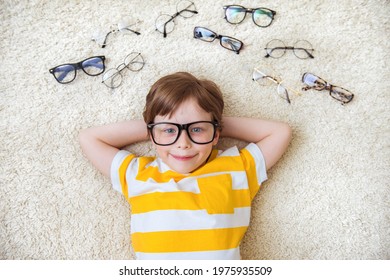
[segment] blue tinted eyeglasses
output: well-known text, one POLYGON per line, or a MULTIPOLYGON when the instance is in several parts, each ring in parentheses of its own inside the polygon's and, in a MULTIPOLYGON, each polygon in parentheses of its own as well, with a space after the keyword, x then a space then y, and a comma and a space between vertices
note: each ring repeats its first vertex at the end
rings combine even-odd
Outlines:
POLYGON ((92 76, 96 76, 101 74, 105 71, 105 66, 104 62, 105 60, 105 56, 94 56, 81 61, 77 63, 71 63, 59 65, 48 70, 53 75, 57 82, 64 84, 72 82, 76 78, 76 74, 78 69, 82 69, 87 75, 92 76))

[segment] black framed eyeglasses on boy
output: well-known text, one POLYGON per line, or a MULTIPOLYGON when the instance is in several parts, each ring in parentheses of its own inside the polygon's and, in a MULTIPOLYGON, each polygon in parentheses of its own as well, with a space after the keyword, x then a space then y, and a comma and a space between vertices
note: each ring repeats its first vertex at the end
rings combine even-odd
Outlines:
POLYGON ((179 138, 183 130, 186 131, 189 138, 193 143, 202 145, 211 143, 215 139, 216 131, 220 126, 218 122, 206 121, 198 121, 185 124, 180 124, 168 122, 151 123, 146 126, 149 131, 153 141, 157 145, 164 146, 168 146, 174 144, 179 138))

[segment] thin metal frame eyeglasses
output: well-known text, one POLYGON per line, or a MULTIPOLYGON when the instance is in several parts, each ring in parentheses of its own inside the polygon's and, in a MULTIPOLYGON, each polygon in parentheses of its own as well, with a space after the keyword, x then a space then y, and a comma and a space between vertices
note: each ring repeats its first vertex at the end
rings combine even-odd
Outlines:
POLYGON ((137 72, 141 70, 144 66, 145 62, 143 57, 142 57, 141 53, 136 52, 132 52, 125 57, 124 61, 125 62, 120 64, 115 68, 108 69, 104 74, 102 78, 102 83, 103 83, 108 87, 112 89, 119 87, 122 83, 123 77, 121 73, 125 68, 129 69, 130 71, 137 72))
POLYGON ((229 23, 234 24, 238 24, 242 22, 245 18, 247 13, 251 13, 253 22, 258 26, 264 28, 270 26, 273 21, 276 12, 270 9, 261 7, 259 8, 246 8, 242 6, 238 5, 229 5, 222 7, 225 11, 225 20, 229 23))
POLYGON ((138 19, 135 23, 131 23, 130 24, 131 20, 127 18, 123 18, 117 25, 115 28, 113 24, 110 28, 110 31, 108 32, 104 35, 104 33, 100 31, 97 31, 92 37, 92 41, 96 42, 101 48, 105 48, 107 45, 107 40, 109 35, 112 34, 119 32, 124 33, 133 33, 137 35, 138 35, 142 34, 140 32, 135 30, 131 27, 141 22, 138 19))
POLYGON ((329 90, 329 95, 333 98, 340 102, 341 102, 342 105, 348 104, 347 103, 351 102, 354 97, 354 94, 347 90, 341 87, 333 85, 329 83, 323 79, 313 74, 307 72, 303 74, 302 78, 302 82, 306 84, 306 86, 302 88, 302 90, 306 91, 310 89, 314 89, 320 91, 325 90, 329 90))
POLYGON ((184 129, 186 131, 189 138, 192 142, 196 144, 203 145, 211 143, 215 138, 217 128, 221 128, 220 127, 219 123, 214 121, 198 121, 185 124, 182 124, 167 122, 151 123, 147 124, 147 129, 148 129, 153 141, 156 145, 163 146, 168 146, 176 143, 184 129), (160 127, 162 126, 161 130, 166 136, 168 141, 165 143, 161 143, 156 135, 155 129, 160 127), (204 141, 199 141, 197 140, 203 137, 206 137, 204 141), (206 131, 212 127, 213 131, 206 131), (205 133, 211 133, 206 135, 205 133), (209 126, 211 123, 211 127, 209 126), (208 127, 204 127, 208 125, 208 127))
POLYGON ((52 68, 48 70, 54 77, 58 83, 65 84, 72 82, 76 77, 78 69, 82 69, 84 73, 90 76, 96 76, 102 74, 105 70, 105 56, 93 56, 76 63, 72 63, 62 64, 52 68))
POLYGON ((267 43, 266 48, 265 46, 266 53, 265 57, 279 58, 283 56, 286 52, 286 50, 292 50, 294 54, 297 58, 304 59, 310 58, 312 59, 314 58, 313 54, 314 50, 312 46, 309 41, 303 40, 299 40, 292 46, 286 46, 284 42, 275 38, 267 43))
POLYGON ((265 85, 265 83, 261 83, 260 81, 270 81, 276 84, 277 84, 277 88, 278 96, 283 99, 287 101, 290 105, 291 103, 290 97, 289 95, 289 91, 290 91, 297 95, 301 95, 302 94, 284 85, 282 80, 278 77, 276 77, 268 75, 256 68, 254 68, 252 76, 252 80, 257 82, 261 85, 265 85))
POLYGON ((198 27, 195 27, 193 32, 194 36, 195 39, 199 39, 206 42, 212 42, 216 39, 220 39, 220 45, 225 48, 229 50, 233 51, 237 54, 240 54, 239 53, 242 48, 244 44, 243 42, 235 38, 223 35, 220 35, 206 28, 197 26, 198 27))
POLYGON ((156 30, 163 34, 164 39, 166 36, 167 38, 167 34, 171 33, 173 31, 175 24, 174 19, 179 16, 186 18, 192 17, 193 15, 198 14, 198 11, 196 11, 196 8, 194 3, 190 1, 186 0, 183 0, 178 2, 176 8, 177 12, 173 15, 163 14, 159 16, 156 20, 155 24, 156 30))

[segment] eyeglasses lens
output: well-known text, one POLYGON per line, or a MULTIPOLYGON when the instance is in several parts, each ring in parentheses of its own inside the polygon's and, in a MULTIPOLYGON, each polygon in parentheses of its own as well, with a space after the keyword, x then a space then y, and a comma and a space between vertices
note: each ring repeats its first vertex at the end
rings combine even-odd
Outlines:
MULTIPOLYGON (((203 144, 210 143, 214 139, 215 131, 215 127, 212 123, 206 122, 198 122, 190 125, 187 129, 188 135, 191 141, 198 144, 203 144)), ((179 137, 180 129, 177 125, 165 123, 155 124, 152 129, 152 135, 154 140, 157 144, 164 145, 170 145, 176 142, 179 137)))
POLYGON ((134 33, 135 33, 136 26, 139 21, 133 20, 133 19, 129 17, 124 17, 126 18, 122 18, 120 22, 119 22, 117 26, 119 31, 124 34, 127 35, 134 33))
POLYGON ((325 88, 326 84, 326 82, 320 78, 312 74, 308 73, 306 73, 303 78, 303 82, 309 86, 317 90, 321 90, 325 88))
POLYGON ((104 41, 106 37, 107 34, 100 30, 98 30, 94 32, 92 36, 92 40, 94 41, 100 46, 104 45, 104 41))
POLYGON ((221 36, 221 45, 225 48, 238 52, 241 48, 242 47, 242 43, 241 42, 236 40, 232 38, 223 36, 222 38, 221 36))
POLYGON ((344 103, 347 103, 351 101, 353 97, 353 94, 347 90, 343 88, 336 86, 334 86, 330 92, 330 95, 334 98, 344 103))
POLYGON ((194 37, 201 40, 205 41, 210 42, 214 41, 216 37, 216 34, 213 32, 207 29, 203 28, 195 28, 194 33, 194 37))
POLYGON ((82 62, 82 66, 84 71, 89 75, 94 76, 101 74, 104 70, 104 64, 102 59, 98 57, 94 57, 86 60, 82 62))
POLYGON ((166 33, 167 34, 172 32, 174 28, 174 22, 172 16, 171 16, 167 14, 162 14, 157 18, 155 23, 156 27, 157 30, 162 33, 166 33))
POLYGON ((229 23, 236 24, 237 24, 243 21, 246 15, 246 9, 240 6, 230 6, 226 8, 225 13, 226 19, 229 23))
POLYGON ((55 68, 52 73, 53 73, 58 82, 63 83, 68 83, 74 80, 76 75, 76 70, 74 66, 72 65, 62 65, 55 68))
POLYGON ((125 59, 124 62, 126 67, 132 71, 138 71, 142 69, 144 65, 144 61, 143 58, 140 53, 138 53, 132 52, 134 53, 130 53, 125 59))
POLYGON ((297 41, 294 46, 294 53, 298 58, 303 59, 304 59, 308 58, 313 55, 313 48, 311 44, 308 41, 304 40, 299 40, 301 41, 297 41))
POLYGON ((262 72, 256 69, 253 71, 252 78, 255 82, 256 81, 261 85, 271 85, 274 80, 269 77, 269 76, 262 72))
POLYGON ((102 79, 105 85, 111 88, 115 88, 120 86, 122 82, 122 77, 120 73, 117 69, 108 69, 104 74, 102 79))
POLYGON ((266 51, 268 55, 274 58, 278 58, 282 57, 285 53, 286 51, 286 47, 283 41, 276 39, 274 39, 267 43, 266 47, 266 51))
POLYGON ((196 10, 195 4, 193 2, 185 0, 178 2, 176 9, 177 7, 177 12, 180 13, 181 16, 187 18, 191 17, 197 13, 196 10))
POLYGON ((257 10, 253 11, 252 18, 256 25, 260 26, 261 27, 266 27, 271 24, 271 23, 273 19, 273 14, 270 10, 262 9, 255 9, 257 10))

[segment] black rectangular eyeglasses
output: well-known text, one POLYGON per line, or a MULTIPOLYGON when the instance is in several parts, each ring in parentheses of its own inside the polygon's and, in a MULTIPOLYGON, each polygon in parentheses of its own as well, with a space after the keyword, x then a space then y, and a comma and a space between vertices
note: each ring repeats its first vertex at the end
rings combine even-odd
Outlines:
POLYGON ((101 74, 105 71, 105 66, 104 62, 105 60, 105 56, 94 56, 83 60, 77 63, 73 63, 61 64, 48 70, 53 75, 57 82, 64 84, 72 82, 76 78, 76 74, 78 69, 82 69, 87 75, 92 76, 96 76, 101 74))
POLYGON ((171 145, 175 143, 179 138, 183 130, 185 130, 189 138, 193 143, 202 145, 211 143, 214 139, 216 134, 216 128, 220 127, 219 122, 205 121, 198 121, 194 122, 185 124, 180 124, 168 122, 151 123, 147 125, 149 131, 153 141, 156 145, 165 146, 171 145))
POLYGON ((235 38, 223 35, 220 35, 216 33, 215 32, 203 27, 195 27, 194 30, 194 37, 195 39, 199 39, 206 42, 212 42, 216 39, 220 39, 220 45, 225 48, 239 54, 239 53, 243 46, 243 42, 235 38))

